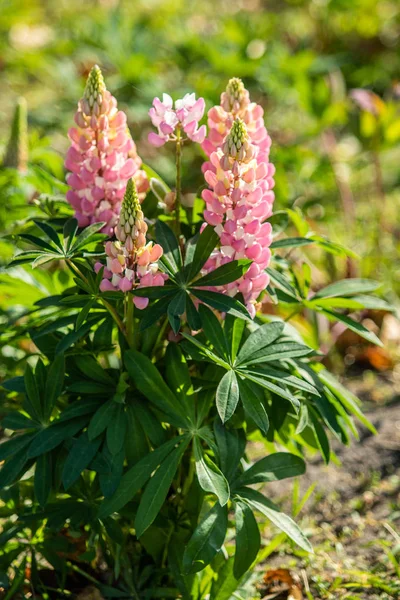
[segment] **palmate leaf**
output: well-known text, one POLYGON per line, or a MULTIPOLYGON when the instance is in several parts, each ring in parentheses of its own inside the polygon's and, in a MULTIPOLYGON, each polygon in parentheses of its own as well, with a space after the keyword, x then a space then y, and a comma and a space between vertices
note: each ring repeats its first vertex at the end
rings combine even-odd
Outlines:
POLYGON ((274 322, 272 323, 264 324, 254 331, 247 339, 240 349, 236 359, 236 365, 250 363, 253 356, 258 353, 261 353, 263 349, 269 346, 281 336, 284 328, 284 322, 274 322))

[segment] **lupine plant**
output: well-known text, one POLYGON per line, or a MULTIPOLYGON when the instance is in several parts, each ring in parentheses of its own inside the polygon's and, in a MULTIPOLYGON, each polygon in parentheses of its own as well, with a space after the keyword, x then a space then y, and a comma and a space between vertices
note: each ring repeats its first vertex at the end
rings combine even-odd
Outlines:
POLYGON ((304 474, 308 453, 319 452, 328 463, 332 435, 345 445, 358 432, 354 420, 373 430, 361 411, 358 400, 323 366, 320 348, 307 344, 289 320, 301 312, 340 322, 375 344, 381 342, 357 320, 357 310, 383 305, 372 293, 379 285, 373 281, 357 279, 338 281, 318 290, 313 289, 309 264, 292 258, 291 250, 314 244, 327 253, 344 253, 344 249, 306 229, 298 212, 285 213, 304 234, 289 238, 277 226, 283 211, 274 211, 274 167, 268 158, 271 141, 264 124, 262 107, 251 101, 240 79, 230 80, 219 104, 208 111, 208 130, 202 124, 205 101, 190 93, 174 102, 168 94, 155 99, 149 115, 158 132, 148 134, 151 145, 176 149, 176 186, 172 191, 150 168, 142 165, 122 111, 106 88, 100 69, 93 67, 69 134, 71 145, 65 160, 69 190, 66 196, 75 216, 47 214, 28 223, 18 240, 27 247, 17 253, 9 267, 44 269, 54 275, 63 272, 64 289, 40 300, 7 333, 8 345, 28 336, 30 340, 20 373, 3 383, 7 396, 3 424, 9 439, 0 445, 2 517, 10 517, 0 541, 14 540, 0 559, 0 568, 14 573, 7 599, 23 586, 27 564, 32 588, 52 598, 63 598, 77 575, 97 586, 104 598, 170 598, 228 600, 249 578, 259 555, 262 528, 269 522, 268 537, 276 530, 302 552, 312 552, 311 544, 296 522, 273 501, 275 481, 304 474), (207 157, 203 167, 204 188, 192 207, 185 204, 182 193, 182 163, 186 144, 200 144, 207 157))

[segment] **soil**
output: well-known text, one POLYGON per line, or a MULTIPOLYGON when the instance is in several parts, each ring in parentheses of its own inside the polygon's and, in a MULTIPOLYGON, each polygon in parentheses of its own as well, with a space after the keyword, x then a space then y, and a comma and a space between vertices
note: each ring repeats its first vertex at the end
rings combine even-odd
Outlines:
MULTIPOLYGON (((400 598, 400 402, 392 405, 374 408, 366 414, 378 431, 376 437, 363 427, 360 431, 360 440, 349 447, 332 444, 340 464, 323 465, 322 459, 310 460, 306 475, 300 478, 300 491, 304 494, 311 484, 317 483, 312 498, 308 501, 297 520, 310 537, 316 553, 311 559, 280 552, 269 556, 264 566, 265 571, 281 568, 291 568, 294 575, 301 576, 304 598, 315 600, 331 600, 340 598, 378 600, 400 598)), ((290 511, 293 483, 287 480, 274 484, 274 498, 282 498, 286 509, 290 511)), ((289 592, 271 595, 271 590, 264 589, 264 598, 290 598, 289 592)))

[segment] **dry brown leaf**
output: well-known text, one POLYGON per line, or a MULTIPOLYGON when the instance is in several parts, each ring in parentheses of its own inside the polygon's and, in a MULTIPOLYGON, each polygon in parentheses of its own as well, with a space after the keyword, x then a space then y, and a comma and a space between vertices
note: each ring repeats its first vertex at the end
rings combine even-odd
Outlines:
POLYGON ((298 575, 287 569, 271 569, 266 572, 263 579, 264 584, 263 588, 264 595, 263 600, 271 600, 276 597, 281 597, 282 594, 287 593, 286 598, 288 600, 303 600, 303 596, 301 586, 301 581, 298 575))

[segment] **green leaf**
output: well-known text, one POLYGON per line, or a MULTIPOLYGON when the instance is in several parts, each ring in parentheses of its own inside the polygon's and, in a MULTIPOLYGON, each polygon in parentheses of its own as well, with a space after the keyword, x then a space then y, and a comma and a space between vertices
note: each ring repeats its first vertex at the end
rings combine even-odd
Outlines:
POLYGON ((214 352, 218 354, 225 360, 229 360, 229 351, 221 325, 221 324, 217 317, 210 309, 203 305, 200 305, 199 312, 204 332, 207 339, 214 348, 214 352))
POLYGON ((24 383, 26 392, 26 400, 25 402, 27 411, 30 415, 30 416, 39 421, 41 421, 42 415, 42 410, 40 394, 38 383, 35 375, 32 369, 28 363, 25 369, 24 379, 24 383))
POLYGON ((167 383, 174 394, 180 401, 182 405, 191 417, 194 418, 194 412, 195 406, 193 400, 193 390, 191 378, 188 366, 185 358, 178 344, 170 342, 167 347, 165 355, 166 366, 166 370, 165 374, 167 383))
POLYGON ((87 322, 83 325, 78 330, 70 332, 62 338, 56 347, 56 354, 62 353, 66 352, 69 348, 88 333, 93 326, 95 322, 91 321, 87 322))
POLYGON ((182 259, 178 241, 175 235, 168 225, 162 221, 158 219, 155 226, 157 242, 163 247, 163 261, 166 261, 173 272, 177 272, 182 265, 182 259))
POLYGON ((56 402, 56 401, 61 394, 63 389, 64 383, 65 363, 63 354, 59 354, 55 358, 53 362, 48 370, 47 375, 45 391, 44 409, 45 417, 48 418, 50 417, 56 402))
POLYGON ((262 394, 260 394, 259 388, 250 382, 242 380, 239 380, 240 397, 245 411, 260 429, 263 433, 267 433, 269 426, 269 420, 262 399, 262 394))
POLYGON ((124 357, 125 365, 131 377, 140 391, 160 410, 167 416, 170 423, 178 427, 186 428, 190 422, 183 411, 179 401, 166 384, 151 360, 136 350, 131 349, 125 352, 124 357))
POLYGON ((202 327, 202 323, 198 312, 189 294, 186 294, 186 316, 189 327, 194 331, 198 331, 202 327))
POLYGON ((350 317, 333 311, 323 310, 319 311, 326 316, 329 320, 334 322, 339 321, 345 324, 347 328, 356 333, 361 337, 374 344, 378 346, 383 347, 383 345, 379 338, 373 332, 369 330, 360 323, 356 321, 350 317))
POLYGON ((248 488, 241 488, 238 493, 240 498, 244 498, 250 505, 253 509, 258 511, 265 515, 270 521, 285 533, 291 539, 298 545, 306 551, 312 553, 313 551, 311 544, 297 525, 289 516, 281 512, 279 508, 261 493, 255 490, 248 488))
POLYGON ((298 295, 295 288, 291 284, 289 280, 283 274, 276 270, 270 267, 267 267, 266 271, 270 278, 272 283, 280 288, 290 297, 298 303, 299 301, 298 295))
POLYGON ((69 218, 65 223, 63 228, 64 246, 67 252, 70 248, 72 241, 76 234, 78 229, 78 221, 74 218, 69 218))
POLYGON ((26 471, 26 464, 28 460, 28 447, 24 447, 16 452, 12 457, 8 459, 2 467, 0 471, 0 490, 10 485, 20 476, 21 472, 25 467, 26 471))
POLYGON ((52 458, 51 453, 45 453, 38 457, 36 463, 34 481, 34 490, 36 498, 40 505, 43 507, 47 502, 48 497, 51 490, 52 482, 52 458))
MULTIPOLYGON (((193 345, 199 349, 201 355, 207 360, 212 363, 216 363, 226 369, 230 369, 230 365, 225 361, 218 356, 207 346, 200 341, 197 336, 191 336, 182 331, 181 335, 193 345)), ((182 346, 186 350, 187 348, 183 342, 182 346)), ((190 354, 190 350, 187 350, 189 354, 190 354)))
POLYGON ((202 489, 206 491, 214 494, 218 497, 219 503, 223 506, 228 502, 230 495, 229 485, 224 475, 211 459, 203 451, 199 440, 195 437, 194 442, 194 453, 196 464, 196 471, 198 480, 202 489))
POLYGON ((87 355, 80 355, 75 358, 75 362, 80 371, 87 377, 105 385, 115 387, 115 382, 113 378, 103 368, 93 356, 87 355))
POLYGON ((195 530, 186 547, 183 558, 183 568, 185 574, 195 573, 204 569, 213 559, 224 543, 228 524, 228 513, 226 505, 222 507, 217 502, 203 518, 195 530))
POLYGON ((76 320, 75 326, 75 330, 79 330, 86 320, 89 314, 92 307, 96 302, 96 298, 91 298, 84 306, 80 312, 79 313, 76 320))
POLYGON ((362 412, 359 407, 360 402, 355 395, 339 383, 334 376, 325 369, 318 372, 318 377, 323 384, 325 385, 350 413, 357 417, 362 424, 374 434, 378 434, 375 428, 365 416, 362 412))
POLYGON ((29 242, 34 245, 49 251, 53 253, 58 252, 57 248, 43 240, 35 236, 28 234, 20 234, 18 237, 24 240, 29 242))
POLYGON ((298 413, 300 405, 299 400, 289 392, 283 388, 262 377, 257 376, 252 374, 252 371, 244 370, 239 373, 248 380, 255 384, 264 388, 289 401, 293 406, 298 413))
POLYGON ((92 241, 92 236, 102 229, 106 222, 100 222, 98 223, 94 223, 84 228, 83 230, 76 239, 69 252, 70 256, 76 253, 92 241))
POLYGON ((316 441, 321 453, 324 460, 325 464, 329 464, 330 458, 330 443, 324 428, 320 422, 317 415, 314 410, 310 407, 308 407, 309 416, 310 416, 312 424, 312 428, 314 432, 316 441))
POLYGON ((245 328, 246 328, 246 323, 243 319, 234 317, 233 315, 227 314, 224 320, 224 333, 226 341, 228 345, 229 350, 229 354, 233 363, 236 358, 238 352, 245 328))
POLYGON ((345 279, 329 285, 317 292, 312 299, 313 300, 317 298, 325 298, 339 296, 345 297, 346 296, 350 296, 357 294, 369 293, 374 291, 382 285, 380 283, 372 280, 355 278, 353 279, 345 279))
POLYGON ((231 480, 237 469, 246 447, 246 437, 243 429, 230 429, 222 424, 220 420, 216 418, 214 422, 214 432, 217 444, 221 468, 221 469, 229 482, 231 480))
POLYGON ((296 342, 289 341, 287 342, 280 342, 271 345, 259 351, 255 351, 248 360, 246 364, 256 364, 264 362, 279 361, 289 358, 295 358, 312 355, 316 353, 312 348, 296 342))
POLYGON ((211 291, 199 290, 191 287, 191 293, 197 298, 209 306, 217 310, 228 313, 247 320, 252 323, 252 321, 246 308, 240 301, 226 295, 211 291))
POLYGON ((257 522, 250 507, 244 502, 236 501, 235 506, 236 545, 234 564, 234 574, 236 579, 240 579, 243 574, 248 570, 256 558, 260 547, 261 539, 257 522))
POLYGON ((241 278, 247 271, 252 263, 251 260, 244 259, 240 260, 235 260, 225 264, 195 281, 192 285, 201 287, 206 286, 215 286, 224 285, 235 281, 241 278))
POLYGON ((237 379, 234 370, 229 370, 224 375, 219 383, 216 393, 216 404, 219 415, 223 423, 229 420, 234 413, 239 399, 239 388, 237 379))
POLYGON ((241 586, 241 581, 236 578, 233 571, 234 565, 234 557, 231 557, 223 562, 222 566, 218 565, 218 574, 217 578, 214 578, 212 583, 210 595, 210 600, 230 600, 233 598, 243 599, 239 593, 235 594, 234 592, 241 586))
POLYGON ((176 295, 171 298, 170 303, 168 307, 167 313, 170 324, 174 333, 177 334, 179 331, 181 323, 181 315, 185 312, 186 302, 186 297, 187 295, 185 291, 181 290, 176 295))
POLYGON ((75 440, 69 453, 65 461, 62 476, 63 485, 66 490, 74 484, 79 477, 82 471, 86 469, 95 456, 99 448, 101 442, 101 438, 97 438, 91 441, 88 436, 87 432, 83 432, 77 440, 75 440))
POLYGON ((277 452, 258 461, 254 464, 241 475, 235 483, 235 485, 250 485, 259 483, 276 481, 304 474, 306 468, 304 460, 298 456, 290 453, 282 452, 277 452))
POLYGON ((36 220, 33 220, 33 221, 37 227, 41 229, 45 234, 57 247, 61 251, 62 255, 64 253, 62 244, 56 231, 49 225, 45 222, 36 220))
POLYGON ((23 414, 14 410, 13 412, 8 414, 2 421, 1 424, 4 429, 19 430, 37 428, 41 426, 37 421, 33 421, 23 414))
POLYGON ((95 398, 87 398, 77 401, 73 402, 68 406, 65 409, 60 416, 60 422, 68 420, 85 415, 93 413, 98 409, 99 401, 97 397, 95 398))
POLYGON ((171 453, 160 465, 155 473, 148 482, 142 496, 135 519, 135 525, 136 535, 139 539, 145 531, 154 521, 164 503, 181 460, 186 449, 190 441, 190 436, 185 436, 177 448, 173 449, 171 453))
POLYGON ((281 383, 293 388, 302 390, 316 396, 320 396, 318 390, 308 382, 280 369, 276 369, 275 367, 257 366, 259 367, 248 367, 240 371, 244 373, 247 372, 258 377, 270 379, 281 382, 281 383))
POLYGON ((106 440, 107 438, 107 445, 112 455, 118 454, 122 449, 124 445, 127 428, 127 420, 123 405, 118 405, 117 410, 115 410, 107 427, 106 440))
POLYGON ((109 400, 101 406, 96 412, 91 419, 88 429, 88 435, 90 440, 92 440, 101 434, 107 427, 109 423, 112 419, 114 415, 118 408, 118 406, 113 400, 109 400))
POLYGON ((35 437, 29 449, 29 457, 32 458, 38 456, 55 448, 65 440, 71 437, 86 425, 87 421, 87 417, 79 417, 66 422, 62 421, 62 422, 59 421, 38 433, 35 437))
POLYGON ((0 445, 0 462, 15 454, 24 448, 32 441, 34 434, 32 433, 29 433, 21 435, 14 435, 7 441, 3 441, 0 445))
POLYGON ((140 324, 140 331, 142 332, 149 327, 153 326, 161 317, 167 314, 168 307, 171 300, 170 296, 162 298, 153 304, 152 304, 144 311, 140 324))
POLYGON ((271 323, 268 323, 261 326, 251 333, 239 351, 236 361, 237 365, 251 362, 253 356, 258 353, 262 353, 263 349, 268 347, 277 339, 281 336, 284 328, 284 323, 279 321, 271 323))
POLYGON ((274 241, 270 246, 271 249, 274 249, 290 247, 300 247, 306 245, 313 244, 314 240, 308 238, 302 237, 295 237, 291 238, 285 238, 278 240, 274 241))
POLYGON ((191 263, 188 263, 189 270, 187 278, 187 281, 191 281, 199 272, 208 259, 211 253, 215 248, 219 238, 213 227, 208 224, 204 229, 199 237, 193 256, 191 263))
POLYGON ((129 502, 142 487, 151 476, 154 470, 158 467, 161 462, 169 456, 177 445, 181 443, 183 436, 179 436, 170 440, 144 457, 124 474, 118 487, 114 495, 100 506, 98 518, 102 518, 118 511, 129 502))
MULTIPOLYGON (((152 446, 155 447, 162 445, 167 439, 167 433, 159 419, 155 416, 147 402, 135 398, 134 403, 130 405, 131 407, 131 412, 135 412, 135 417, 137 418, 142 429, 147 436, 152 446)), ((147 450, 144 454, 148 453, 148 442, 147 445, 147 450)), ((131 434, 129 431, 129 438, 131 434)))

